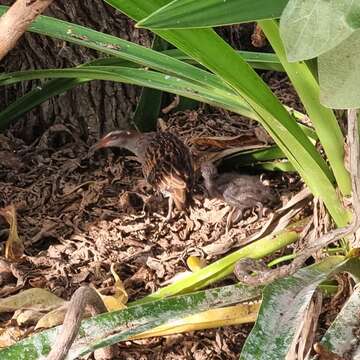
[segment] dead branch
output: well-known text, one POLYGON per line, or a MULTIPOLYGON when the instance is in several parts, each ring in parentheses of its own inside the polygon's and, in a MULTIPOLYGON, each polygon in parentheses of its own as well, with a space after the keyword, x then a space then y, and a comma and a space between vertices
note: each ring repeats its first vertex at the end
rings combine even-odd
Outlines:
MULTIPOLYGON (((65 359, 71 346, 77 335, 84 312, 87 307, 92 315, 108 312, 102 300, 95 290, 84 286, 76 290, 71 299, 68 306, 68 310, 65 316, 62 332, 57 342, 48 355, 47 360, 61 360, 65 359)), ((101 349, 102 352, 106 352, 102 357, 102 359, 106 358, 110 359, 113 358, 112 347, 109 347, 105 349, 101 349)))
POLYGON ((348 141, 350 157, 350 171, 352 183, 352 199, 353 215, 351 224, 345 227, 333 230, 322 236, 312 245, 298 255, 291 264, 271 270, 262 268, 257 272, 256 276, 252 276, 251 273, 257 261, 249 259, 245 259, 240 261, 236 264, 234 272, 240 282, 250 285, 257 285, 270 283, 277 279, 294 274, 304 263, 310 256, 319 250, 340 239, 355 233, 360 228, 360 161, 359 138, 357 116, 357 110, 351 108, 348 112, 348 141))
POLYGON ((0 60, 13 48, 14 48, 18 40, 23 34, 31 23, 54 1, 52 0, 17 0, 0 19, 0 60))

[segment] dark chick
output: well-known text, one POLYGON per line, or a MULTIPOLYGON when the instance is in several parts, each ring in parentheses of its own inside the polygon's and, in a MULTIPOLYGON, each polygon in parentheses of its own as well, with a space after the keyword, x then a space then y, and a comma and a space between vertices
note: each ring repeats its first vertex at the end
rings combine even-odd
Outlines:
POLYGON ((166 220, 170 219, 172 214, 173 202, 178 210, 184 210, 188 206, 191 199, 192 191, 194 183, 194 173, 190 151, 178 137, 171 133, 167 132, 160 132, 138 133, 134 131, 113 131, 101 139, 96 145, 96 149, 107 147, 115 147, 126 148, 135 154, 142 165, 142 170, 145 178, 154 189, 160 191, 164 196, 169 198, 169 208, 166 220))
POLYGON ((208 162, 201 165, 201 170, 205 186, 209 194, 213 198, 219 198, 234 208, 238 209, 238 219, 241 219, 244 210, 248 209, 252 209, 257 207, 261 209, 265 206, 265 207, 273 205, 277 202, 277 197, 271 192, 270 188, 266 186, 260 181, 258 177, 249 175, 241 175, 237 173, 228 173, 218 174, 217 169, 214 164, 208 162))

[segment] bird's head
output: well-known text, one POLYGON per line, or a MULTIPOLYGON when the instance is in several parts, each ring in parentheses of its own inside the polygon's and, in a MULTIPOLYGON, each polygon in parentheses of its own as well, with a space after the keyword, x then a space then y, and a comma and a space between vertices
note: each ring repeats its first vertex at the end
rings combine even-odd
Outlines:
POLYGON ((136 132, 131 130, 117 130, 109 133, 99 140, 95 145, 95 149, 99 149, 107 147, 119 147, 128 148, 131 144, 139 135, 140 134, 136 132))
POLYGON ((205 162, 201 164, 201 173, 204 179, 207 180, 215 178, 218 174, 216 166, 213 163, 209 162, 205 162))

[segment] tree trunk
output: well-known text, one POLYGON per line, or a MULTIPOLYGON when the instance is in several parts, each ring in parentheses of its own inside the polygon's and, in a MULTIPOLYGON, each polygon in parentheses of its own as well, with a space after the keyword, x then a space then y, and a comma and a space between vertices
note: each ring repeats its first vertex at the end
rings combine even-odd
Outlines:
MULTIPOLYGON (((93 81, 88 83, 78 86, 62 95, 52 98, 28 113, 20 119, 13 123, 12 128, 15 135, 22 138, 27 142, 30 142, 43 133, 46 128, 56 123, 63 123, 82 138, 86 138, 91 131, 98 137, 99 134, 114 128, 123 128, 128 126, 130 120, 136 104, 139 89, 133 86, 107 81, 93 81)), ((72 67, 104 55, 93 50, 35 34, 26 33, 15 47, 0 63, 1 70, 6 72, 33 69, 72 67)), ((151 34, 143 30, 135 29, 131 20, 100 0, 64 0, 54 2, 44 15, 51 16, 85 26, 129 40, 143 45, 150 46, 151 34)), ((0 109, 4 109, 8 105, 35 87, 41 85, 40 81, 20 82, 12 86, 6 86, 0 87, 0 109)), ((4 1, 9 6, 13 1, 4 1)))
MULTIPOLYGON (((12 131, 14 135, 23 139, 28 143, 32 142, 53 124, 63 123, 72 131, 85 140, 91 132, 96 137, 107 131, 117 128, 126 128, 133 115, 140 91, 138 87, 107 81, 91 81, 75 88, 59 96, 54 97, 29 112, 20 119, 13 122, 12 131)), ((0 71, 9 72, 23 70, 73 67, 105 55, 87 48, 31 33, 25 33, 16 46, 0 63, 0 71)), ((92 28, 96 30, 150 47, 152 35, 148 31, 134 28, 134 22, 101 0, 65 0, 54 2, 43 14, 92 28)), ((250 39, 254 24, 243 24, 229 27, 216 28, 217 32, 235 48, 240 49, 253 49, 250 39)), ((22 96, 37 86, 41 86, 42 81, 19 82, 13 85, 0 87, 0 111, 16 99, 22 96)), ((10 5, 14 1, 4 0, 3 4, 10 5)))

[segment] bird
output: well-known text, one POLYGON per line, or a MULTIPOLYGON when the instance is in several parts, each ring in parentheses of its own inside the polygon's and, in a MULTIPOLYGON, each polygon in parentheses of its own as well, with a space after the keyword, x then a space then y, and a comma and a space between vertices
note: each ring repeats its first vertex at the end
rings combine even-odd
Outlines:
POLYGON ((256 207, 260 208, 260 217, 264 205, 265 206, 270 206, 276 203, 277 199, 270 189, 261 182, 257 176, 239 174, 235 172, 231 172, 219 174, 216 166, 212 163, 207 161, 201 164, 201 173, 204 180, 204 185, 211 198, 217 198, 222 200, 233 208, 227 220, 227 229, 232 222, 232 217, 235 211, 237 211, 236 221, 240 220, 243 216, 244 209, 252 209, 256 207))
POLYGON ((142 171, 144 176, 147 181, 156 191, 160 191, 164 197, 168 197, 168 213, 164 221, 168 221, 172 218, 173 204, 180 211, 185 210, 191 203, 194 184, 194 171, 192 157, 189 149, 175 134, 166 131, 154 132, 140 133, 133 130, 117 130, 109 133, 98 141, 94 148, 97 149, 111 147, 125 148, 135 154, 142 167, 142 171))

